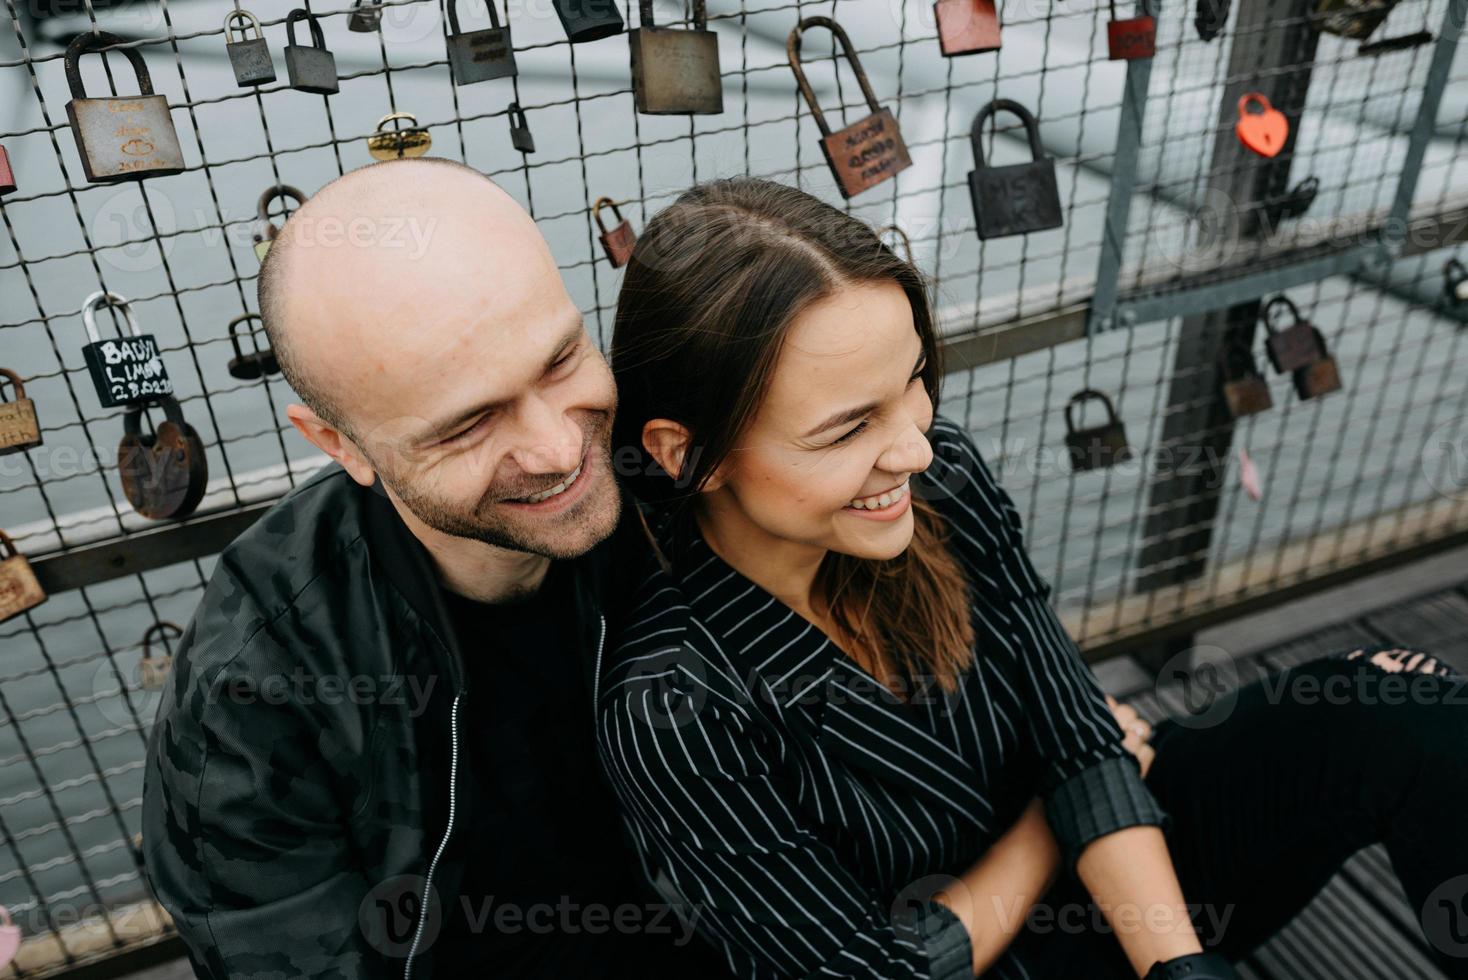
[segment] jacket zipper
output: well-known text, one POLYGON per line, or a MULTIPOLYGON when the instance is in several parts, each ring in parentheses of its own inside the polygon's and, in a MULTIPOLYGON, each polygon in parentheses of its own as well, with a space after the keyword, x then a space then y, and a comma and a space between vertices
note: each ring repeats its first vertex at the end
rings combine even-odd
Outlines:
POLYGON ((597 705, 599 694, 599 683, 603 649, 606 632, 606 623, 604 614, 599 614, 600 630, 597 652, 594 665, 592 697, 593 731, 594 740, 596 736, 597 705))
POLYGON ((408 952, 404 972, 404 980, 410 980, 415 956, 428 918, 428 901, 436 868, 453 832, 456 812, 456 789, 459 748, 458 743, 458 714, 461 695, 457 692, 451 706, 451 760, 448 822, 443 836, 429 865, 419 906, 420 912, 412 943, 408 952))

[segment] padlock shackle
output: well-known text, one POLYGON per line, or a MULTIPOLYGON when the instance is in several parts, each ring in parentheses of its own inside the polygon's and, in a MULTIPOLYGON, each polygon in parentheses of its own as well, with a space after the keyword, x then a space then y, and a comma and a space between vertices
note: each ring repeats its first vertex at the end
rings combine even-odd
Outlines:
POLYGON ((1079 391, 1070 398, 1065 408, 1065 419, 1068 433, 1073 433, 1077 431, 1072 414, 1074 408, 1088 399, 1099 399, 1106 406, 1108 417, 1108 424, 1115 423, 1117 419, 1116 410, 1110 398, 1104 393, 1095 389, 1087 388, 1079 391))
POLYGON ((1250 346, 1243 343, 1239 336, 1231 336, 1220 349, 1218 357, 1221 374, 1226 381, 1240 380, 1240 378, 1260 375, 1257 362, 1250 346), (1243 371, 1236 375, 1232 369, 1241 365, 1246 365, 1243 371))
POLYGON ((20 552, 10 537, 4 530, 0 530, 0 558, 13 558, 19 556, 20 552))
POLYGON ((619 224, 624 220, 619 209, 618 203, 605 196, 597 199, 593 206, 593 218, 599 229, 604 234, 608 233, 600 214, 603 206, 610 207, 619 224))
POLYGON ((402 126, 394 130, 383 129, 388 122, 402 119, 411 120, 412 124, 409 130, 422 128, 417 125, 416 116, 409 112, 402 111, 386 114, 378 120, 375 128, 374 135, 381 134, 391 134, 405 131, 402 126))
POLYGON ((160 637, 160 641, 165 642, 164 637, 171 630, 174 639, 182 638, 184 630, 174 622, 160 620, 152 625, 145 633, 142 640, 142 654, 144 658, 151 658, 151 648, 155 634, 160 637))
POLYGON ((326 48, 323 31, 316 16, 303 8, 295 8, 287 14, 286 23, 289 45, 298 46, 294 32, 296 23, 304 18, 307 22, 312 42, 309 46, 325 50, 326 48))
POLYGON ((971 128, 970 138, 976 169, 986 169, 981 143, 982 130, 985 123, 994 113, 1002 111, 1016 115, 1024 124, 1032 154, 1032 161, 1047 159, 1040 138, 1038 122, 1032 113, 1021 104, 1011 99, 1003 98, 993 100, 985 106, 975 115, 971 128))
POLYGON ((95 31, 90 33, 82 33, 73 38, 67 47, 64 57, 64 70, 68 86, 73 99, 87 98, 82 82, 78 60, 82 54, 107 49, 123 55, 131 65, 137 78, 140 96, 154 96, 150 74, 141 53, 134 47, 116 47, 128 43, 125 39, 116 34, 105 31, 95 31))
POLYGON ((161 395, 129 406, 125 409, 123 417, 124 432, 128 435, 141 436, 141 419, 144 412, 148 407, 160 407, 164 409, 166 419, 183 429, 186 424, 182 412, 181 405, 173 395, 161 395))
POLYGON ((1303 319, 1296 305, 1288 296, 1281 294, 1274 297, 1265 304, 1261 310, 1260 316, 1268 332, 1272 335, 1279 331, 1274 324, 1274 311, 1286 307, 1290 312, 1292 319, 1291 325, 1302 322, 1303 319))
MULTIPOLYGON (((1143 15, 1147 17, 1155 17, 1151 2, 1151 0, 1141 0, 1143 15)), ((1113 22, 1118 21, 1116 6, 1116 0, 1109 0, 1110 12, 1111 18, 1113 22)))
POLYGON ((23 382, 20 376, 15 372, 6 368, 0 367, 0 376, 8 379, 15 393, 15 401, 25 398, 25 390, 23 382))
MULTIPOLYGON (((457 13, 457 0, 447 0, 448 14, 451 35, 458 35, 462 33, 457 13)), ((485 0, 485 5, 488 11, 491 23, 491 29, 497 30, 501 28, 494 0, 485 0)), ((508 6, 505 18, 508 22, 508 6)))
POLYGON ((95 311, 105 306, 121 310, 130 333, 134 336, 141 336, 140 331, 128 301, 117 294, 100 290, 88 296, 82 309, 83 323, 90 340, 97 343, 101 340, 95 321, 95 311))
POLYGON ((803 18, 791 31, 787 39, 787 56, 799 88, 814 118, 823 137, 830 136, 831 131, 803 70, 799 57, 804 30, 813 27, 826 27, 837 39, 857 79, 865 100, 873 114, 881 111, 869 81, 861 65, 847 33, 833 18, 822 15, 803 18))
POLYGON ((914 265, 911 240, 905 231, 899 226, 895 224, 889 224, 875 231, 880 242, 884 234, 890 231, 900 239, 906 253, 906 262, 910 265, 914 265))
POLYGON ((229 321, 227 329, 230 340, 236 356, 241 357, 245 356, 240 339, 240 326, 252 320, 258 320, 262 323, 259 329, 247 329, 246 333, 253 335, 263 329, 263 319, 259 313, 247 312, 236 316, 229 321))
POLYGON ((241 34, 243 40, 248 40, 248 32, 252 24, 256 35, 256 39, 263 38, 263 32, 258 18, 251 12, 242 8, 237 8, 228 12, 224 20, 224 27, 227 43, 234 43, 228 40, 232 34, 237 31, 241 34), (235 22, 242 19, 249 22, 241 26, 235 26, 235 22))
POLYGON ((1247 115, 1261 115, 1272 111, 1273 107, 1268 98, 1259 92, 1249 92, 1240 97, 1238 104, 1238 113, 1241 118, 1247 115), (1249 113, 1247 107, 1251 102, 1261 107, 1259 113, 1249 113))
POLYGON ((261 221, 269 222, 268 207, 276 199, 282 197, 288 197, 294 200, 298 208, 305 203, 306 197, 303 192, 291 185, 277 184, 266 189, 259 198, 257 204, 257 216, 261 221))
MULTIPOLYGON (((693 0, 693 29, 700 31, 706 30, 707 17, 705 0, 693 0)), ((654 16, 652 0, 639 0, 640 27, 656 27, 654 16)))
POLYGON ((518 102, 511 101, 507 107, 507 114, 510 120, 512 126, 517 126, 520 128, 528 129, 525 112, 518 102), (515 121, 518 116, 518 123, 515 121))

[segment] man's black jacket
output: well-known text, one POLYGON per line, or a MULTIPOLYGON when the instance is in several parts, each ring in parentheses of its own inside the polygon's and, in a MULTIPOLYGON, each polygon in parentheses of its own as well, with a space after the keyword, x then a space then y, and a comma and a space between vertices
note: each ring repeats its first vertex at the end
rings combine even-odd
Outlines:
MULTIPOLYGON (((474 709, 454 636, 427 553, 403 523, 379 486, 364 488, 334 463, 294 489, 224 551, 179 647, 150 740, 143 797, 143 843, 151 886, 178 926, 198 975, 210 978, 431 978, 434 934, 463 871, 456 844, 475 831, 463 809, 463 760, 453 743, 474 709), (451 811, 451 771, 460 786, 451 811), (428 889, 428 915, 416 915, 428 889)), ((609 615, 620 606, 611 590, 640 577, 612 565, 644 550, 612 539, 575 561, 566 617, 582 631, 586 690, 594 692, 609 615)))

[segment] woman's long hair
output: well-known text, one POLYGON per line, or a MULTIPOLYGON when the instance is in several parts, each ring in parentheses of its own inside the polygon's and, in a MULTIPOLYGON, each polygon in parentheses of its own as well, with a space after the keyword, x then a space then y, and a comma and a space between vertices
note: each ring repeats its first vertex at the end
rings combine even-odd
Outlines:
MULTIPOLYGON (((921 379, 936 407, 942 373, 926 281, 915 268, 895 255, 866 224, 795 188, 762 179, 735 177, 696 185, 653 218, 638 239, 627 268, 616 312, 610 360, 620 394, 613 435, 618 471, 640 499, 674 509, 676 518, 692 516, 688 505, 737 444, 764 397, 792 321, 814 303, 848 285, 891 281, 906 293, 927 362, 921 379), (693 434, 683 472, 671 477, 647 457, 640 438, 645 423, 657 417, 680 422, 693 434)), ((912 678, 933 677, 949 692, 971 662, 973 637, 965 578, 944 542, 947 527, 930 505, 913 495, 915 533, 907 550, 891 560, 873 560, 828 552, 814 584, 837 626, 912 678)))

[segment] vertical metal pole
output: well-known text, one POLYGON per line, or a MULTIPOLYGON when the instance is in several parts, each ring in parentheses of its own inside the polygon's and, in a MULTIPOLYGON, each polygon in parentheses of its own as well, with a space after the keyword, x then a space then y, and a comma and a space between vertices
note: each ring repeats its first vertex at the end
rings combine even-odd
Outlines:
POLYGON ((1128 60, 1126 80, 1119 116, 1105 226, 1102 238, 1095 285, 1087 322, 1087 335, 1116 328, 1113 315, 1135 181, 1144 117, 1153 58, 1128 60))

